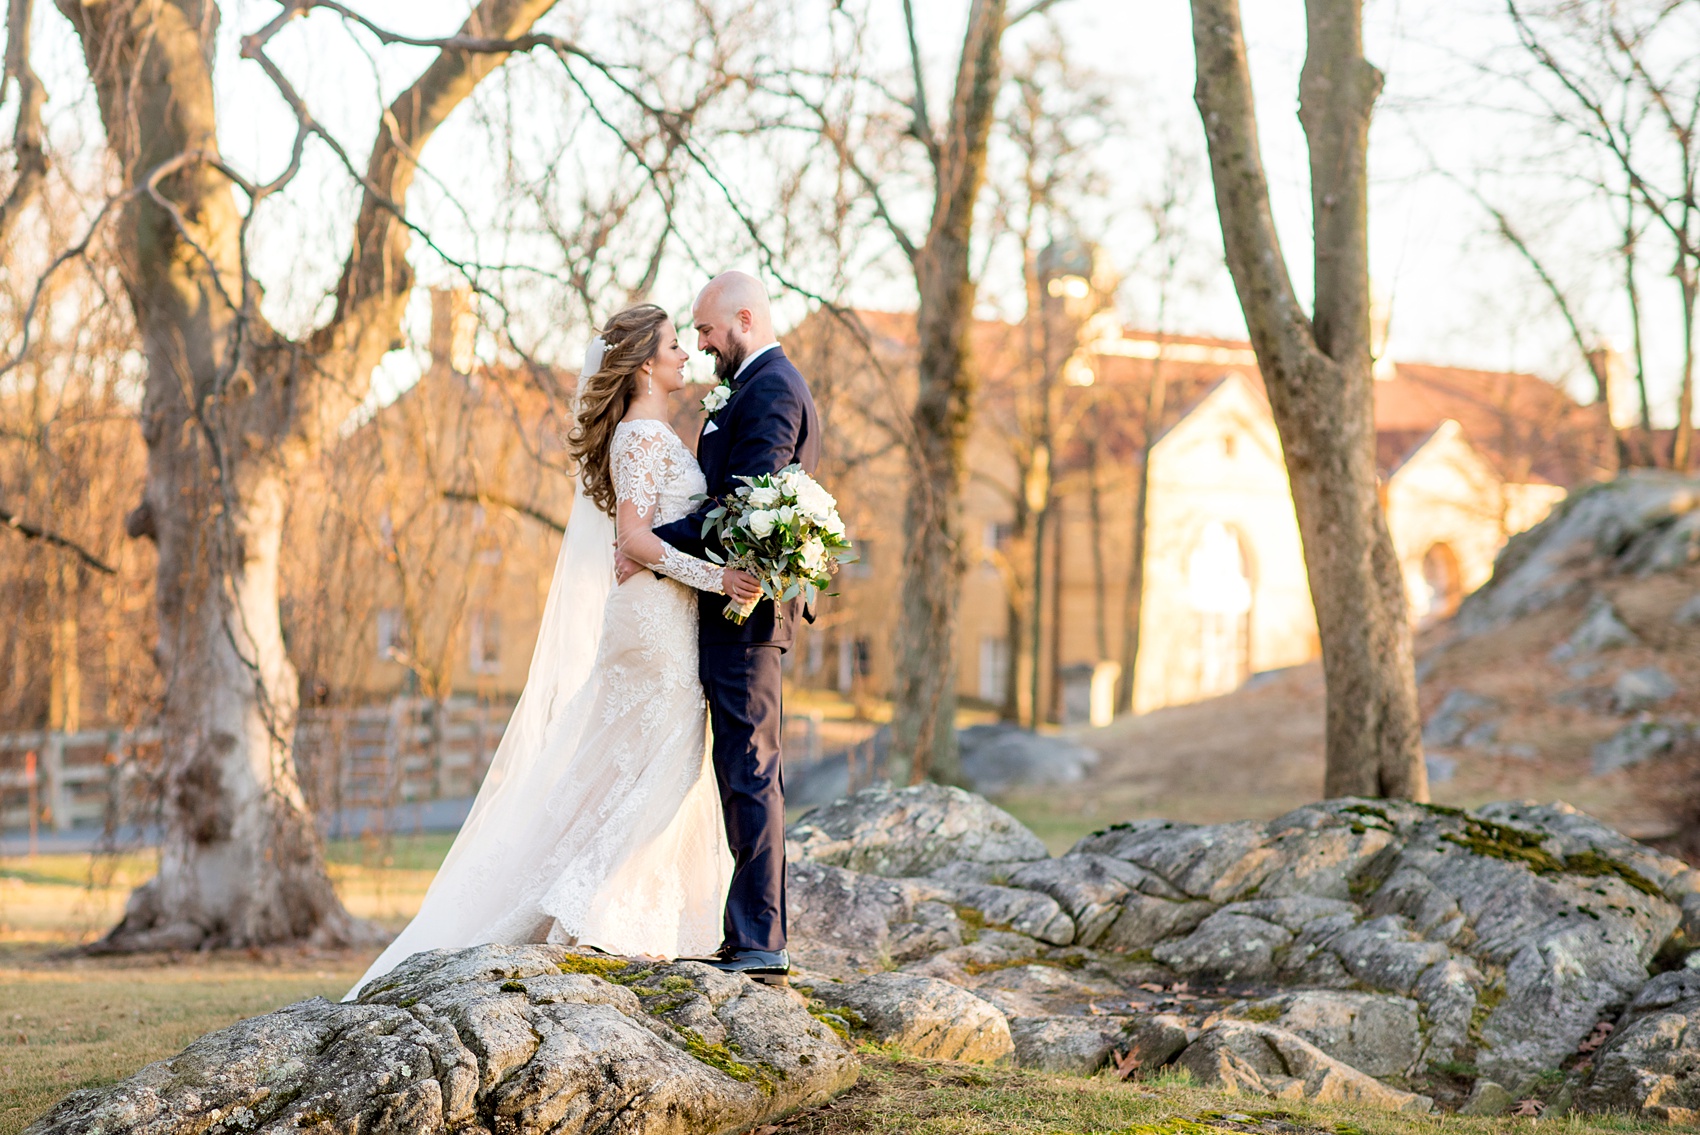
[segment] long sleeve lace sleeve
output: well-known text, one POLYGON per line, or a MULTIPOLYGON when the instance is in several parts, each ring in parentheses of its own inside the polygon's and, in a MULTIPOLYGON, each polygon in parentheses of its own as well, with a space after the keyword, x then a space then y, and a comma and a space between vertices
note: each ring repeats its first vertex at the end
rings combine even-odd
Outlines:
MULTIPOLYGON (((611 474, 617 501, 623 505, 630 505, 638 523, 646 530, 654 524, 656 506, 663 486, 672 474, 669 439, 657 429, 619 429, 613 441, 611 456, 611 474)), ((722 569, 718 566, 680 551, 656 538, 660 549, 659 558, 647 566, 695 589, 720 594, 724 593, 722 569)), ((620 518, 622 546, 624 545, 626 518, 620 518)))
POLYGON ((720 594, 725 594, 722 568, 707 561, 691 556, 664 543, 661 561, 653 567, 657 570, 697 590, 720 594))

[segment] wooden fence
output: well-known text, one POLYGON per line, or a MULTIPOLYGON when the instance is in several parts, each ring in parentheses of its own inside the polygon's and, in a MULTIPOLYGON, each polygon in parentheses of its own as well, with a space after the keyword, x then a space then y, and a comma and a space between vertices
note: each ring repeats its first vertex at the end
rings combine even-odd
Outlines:
MULTIPOLYGON (((303 792, 323 823, 336 814, 362 810, 367 817, 397 805, 474 796, 491 762, 513 706, 459 697, 440 702, 414 697, 401 697, 369 706, 303 710, 296 730, 295 757, 303 792)), ((161 735, 157 728, 135 731, 36 732, 0 735, 0 830, 42 829, 63 832, 75 827, 145 827, 156 816, 161 735)), ((850 755, 853 788, 872 780, 875 755, 871 724, 825 721, 817 714, 798 714, 785 719, 784 740, 787 766, 803 770, 836 753, 850 755)))
MULTIPOLYGON (((382 809, 396 804, 472 796, 482 781, 513 706, 454 697, 445 702, 403 697, 379 705, 302 711, 296 730, 295 757, 303 790, 316 813, 326 818, 343 809, 382 809)), ((45 830, 64 832, 74 827, 145 826, 155 813, 160 753, 158 728, 135 731, 87 731, 71 734, 42 731, 0 735, 0 831, 45 830)))

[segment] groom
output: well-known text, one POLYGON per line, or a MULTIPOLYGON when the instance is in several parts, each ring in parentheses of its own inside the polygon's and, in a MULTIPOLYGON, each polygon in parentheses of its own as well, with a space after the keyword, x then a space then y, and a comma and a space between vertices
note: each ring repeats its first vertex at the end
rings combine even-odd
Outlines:
MULTIPOLYGON (((713 758, 734 865, 725 911, 723 944, 709 965, 780 985, 787 976, 783 787, 781 769, 781 653, 793 644, 800 603, 792 599, 779 619, 773 602, 764 598, 741 626, 724 617, 725 598, 706 592, 700 595, 700 675, 708 701, 713 737, 713 758)), ((796 462, 812 474, 820 454, 820 425, 807 383, 776 342, 767 295, 756 277, 728 271, 713 279, 697 296, 692 313, 700 347, 714 359, 718 382, 730 388, 730 397, 704 424, 696 451, 711 497, 725 497, 741 485, 736 477, 772 473, 796 462)), ((681 552, 703 556, 702 521, 713 504, 704 504, 697 512, 653 530, 681 552)), ((617 568, 621 583, 640 567, 622 559, 617 568)))

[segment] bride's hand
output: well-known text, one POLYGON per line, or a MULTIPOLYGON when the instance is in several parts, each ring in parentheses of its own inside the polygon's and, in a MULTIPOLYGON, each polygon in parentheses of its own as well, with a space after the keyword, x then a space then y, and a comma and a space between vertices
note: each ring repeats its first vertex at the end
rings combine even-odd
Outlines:
POLYGON ((743 602, 758 597, 761 593, 761 588, 755 577, 740 569, 726 566, 722 573, 724 593, 730 598, 743 602))

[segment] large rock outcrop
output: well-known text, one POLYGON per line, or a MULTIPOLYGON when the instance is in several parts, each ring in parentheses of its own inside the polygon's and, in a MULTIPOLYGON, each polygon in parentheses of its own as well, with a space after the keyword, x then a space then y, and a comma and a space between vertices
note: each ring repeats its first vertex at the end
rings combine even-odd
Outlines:
POLYGON ((794 992, 777 991, 691 963, 658 965, 539 945, 419 954, 346 1006, 311 1000, 215 1033, 116 1086, 74 1094, 36 1124, 32 1132, 484 1132, 494 1135, 589 1131, 699 1133, 742 1130, 833 1095, 855 1079, 854 1041, 869 1040, 924 1056, 1088 1074, 1108 1064, 1143 1075, 1171 1064, 1222 1090, 1422 1111, 1466 1105, 1466 1090, 1433 1068, 1480 1070, 1475 1102, 1545 1093, 1553 1109, 1633 1111, 1649 1119, 1690 1124, 1700 1110, 1700 968, 1648 975, 1700 954, 1700 874, 1564 805, 1497 804, 1473 811, 1381 801, 1338 800, 1300 808, 1273 821, 1193 825, 1154 820, 1111 826, 1054 859, 1012 816, 957 788, 872 789, 807 815, 788 834, 794 992))
MULTIPOLYGON (((1600 1022, 1614 1022, 1648 985, 1650 963, 1695 947, 1685 909, 1700 913, 1700 874, 1564 805, 1498 804, 1471 811, 1384 801, 1340 800, 1301 808, 1273 821, 1194 825, 1155 820, 1113 826, 1083 840, 1061 858, 1036 857, 1006 814, 955 789, 874 789, 804 818, 793 831, 793 851, 821 851, 836 867, 803 861, 793 867, 791 901, 796 926, 826 911, 827 934, 887 946, 877 959, 793 933, 798 957, 818 960, 819 988, 888 968, 961 986, 1005 1015, 1021 1064, 1054 1069, 1099 1067, 1133 1023, 1161 1014, 1193 1033, 1183 1048, 1201 1068, 1241 1068, 1313 1049, 1358 1077, 1422 1078, 1430 1065, 1475 1066, 1490 1080, 1516 1086, 1580 1065, 1600 1022), (1263 1031, 1209 1032, 1235 1015, 1263 1031), (873 897, 855 914, 844 903, 863 891, 873 897), (924 941, 927 946, 900 954, 889 943, 924 941)), ((1419 1108, 1403 1095, 1381 1095, 1329 1065, 1289 1063, 1257 1072, 1268 1090, 1314 1097, 1308 1077, 1355 1098, 1419 1108)), ((1619 1039, 1597 1067, 1650 1066, 1647 1045, 1619 1039)), ((1582 1100, 1624 1100, 1625 1088, 1601 1089, 1582 1100)), ((1610 1107, 1680 1107, 1686 1105, 1613 1102, 1610 1107)), ((1671 1098, 1671 1090, 1649 1088, 1645 1098, 1671 1098)), ((1243 1091, 1258 1078, 1234 1072, 1243 1091)))
POLYGON ((695 963, 648 965, 547 946, 491 947, 428 953, 409 959, 351 1005, 312 999, 207 1035, 175 1057, 153 1064, 117 1085, 73 1094, 29 1129, 31 1135, 163 1135, 174 1132, 344 1132, 404 1135, 481 1131, 505 1135, 550 1132, 702 1133, 740 1131, 799 1107, 823 1102, 854 1083, 859 1061, 834 1033, 785 994, 695 963))

